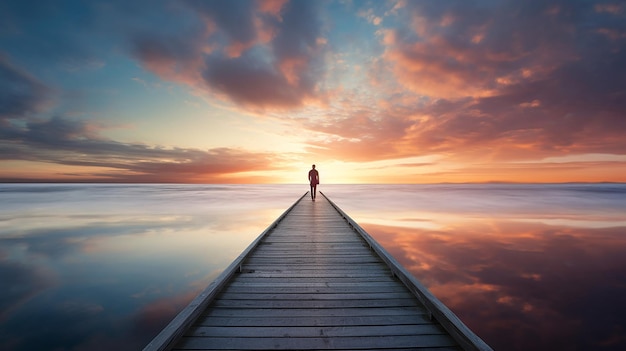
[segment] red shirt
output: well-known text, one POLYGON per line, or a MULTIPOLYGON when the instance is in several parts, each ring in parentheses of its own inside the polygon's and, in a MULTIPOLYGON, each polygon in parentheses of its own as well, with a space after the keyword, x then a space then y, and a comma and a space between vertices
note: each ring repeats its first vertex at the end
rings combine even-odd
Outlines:
POLYGON ((319 184, 319 175, 317 170, 313 169, 311 170, 310 170, 308 175, 310 182, 311 185, 315 185, 319 184))

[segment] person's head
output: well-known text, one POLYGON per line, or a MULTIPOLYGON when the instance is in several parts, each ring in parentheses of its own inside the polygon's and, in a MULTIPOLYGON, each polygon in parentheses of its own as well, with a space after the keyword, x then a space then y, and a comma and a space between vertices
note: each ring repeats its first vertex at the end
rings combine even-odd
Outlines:
POLYGON ((313 163, 312 168, 315 169, 316 165, 315 167, 315 163, 314 165, 313 163))

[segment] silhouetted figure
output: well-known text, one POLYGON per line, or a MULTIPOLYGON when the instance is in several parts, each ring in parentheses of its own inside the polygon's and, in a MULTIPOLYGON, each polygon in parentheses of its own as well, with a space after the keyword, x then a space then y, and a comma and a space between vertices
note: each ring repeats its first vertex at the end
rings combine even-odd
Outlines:
POLYGON ((310 183, 311 191, 311 197, 313 201, 315 201, 316 195, 316 188, 318 183, 319 185, 319 174, 317 170, 315 169, 316 165, 312 165, 312 169, 310 170, 308 174, 308 178, 310 183))

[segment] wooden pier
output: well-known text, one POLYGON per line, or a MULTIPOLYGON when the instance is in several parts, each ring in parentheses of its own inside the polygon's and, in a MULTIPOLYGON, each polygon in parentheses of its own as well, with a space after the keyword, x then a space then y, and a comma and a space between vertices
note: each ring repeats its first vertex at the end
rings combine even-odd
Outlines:
POLYGON ((301 350, 489 350, 492 349, 470 330, 359 226, 339 208, 322 194, 314 202, 305 194, 262 233, 230 266, 177 316, 144 350, 264 350, 268 349, 301 350))

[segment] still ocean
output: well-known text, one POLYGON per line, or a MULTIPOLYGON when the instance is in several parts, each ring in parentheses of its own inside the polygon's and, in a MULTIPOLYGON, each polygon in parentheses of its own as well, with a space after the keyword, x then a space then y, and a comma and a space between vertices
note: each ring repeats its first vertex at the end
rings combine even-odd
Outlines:
MULTIPOLYGON (((309 189, 306 185, 54 184, 0 184, 0 350, 140 350, 197 294, 255 239, 270 223, 309 189)), ((353 218, 495 350, 626 350, 626 184, 572 184, 447 184, 425 185, 322 185, 318 188, 353 218)))

